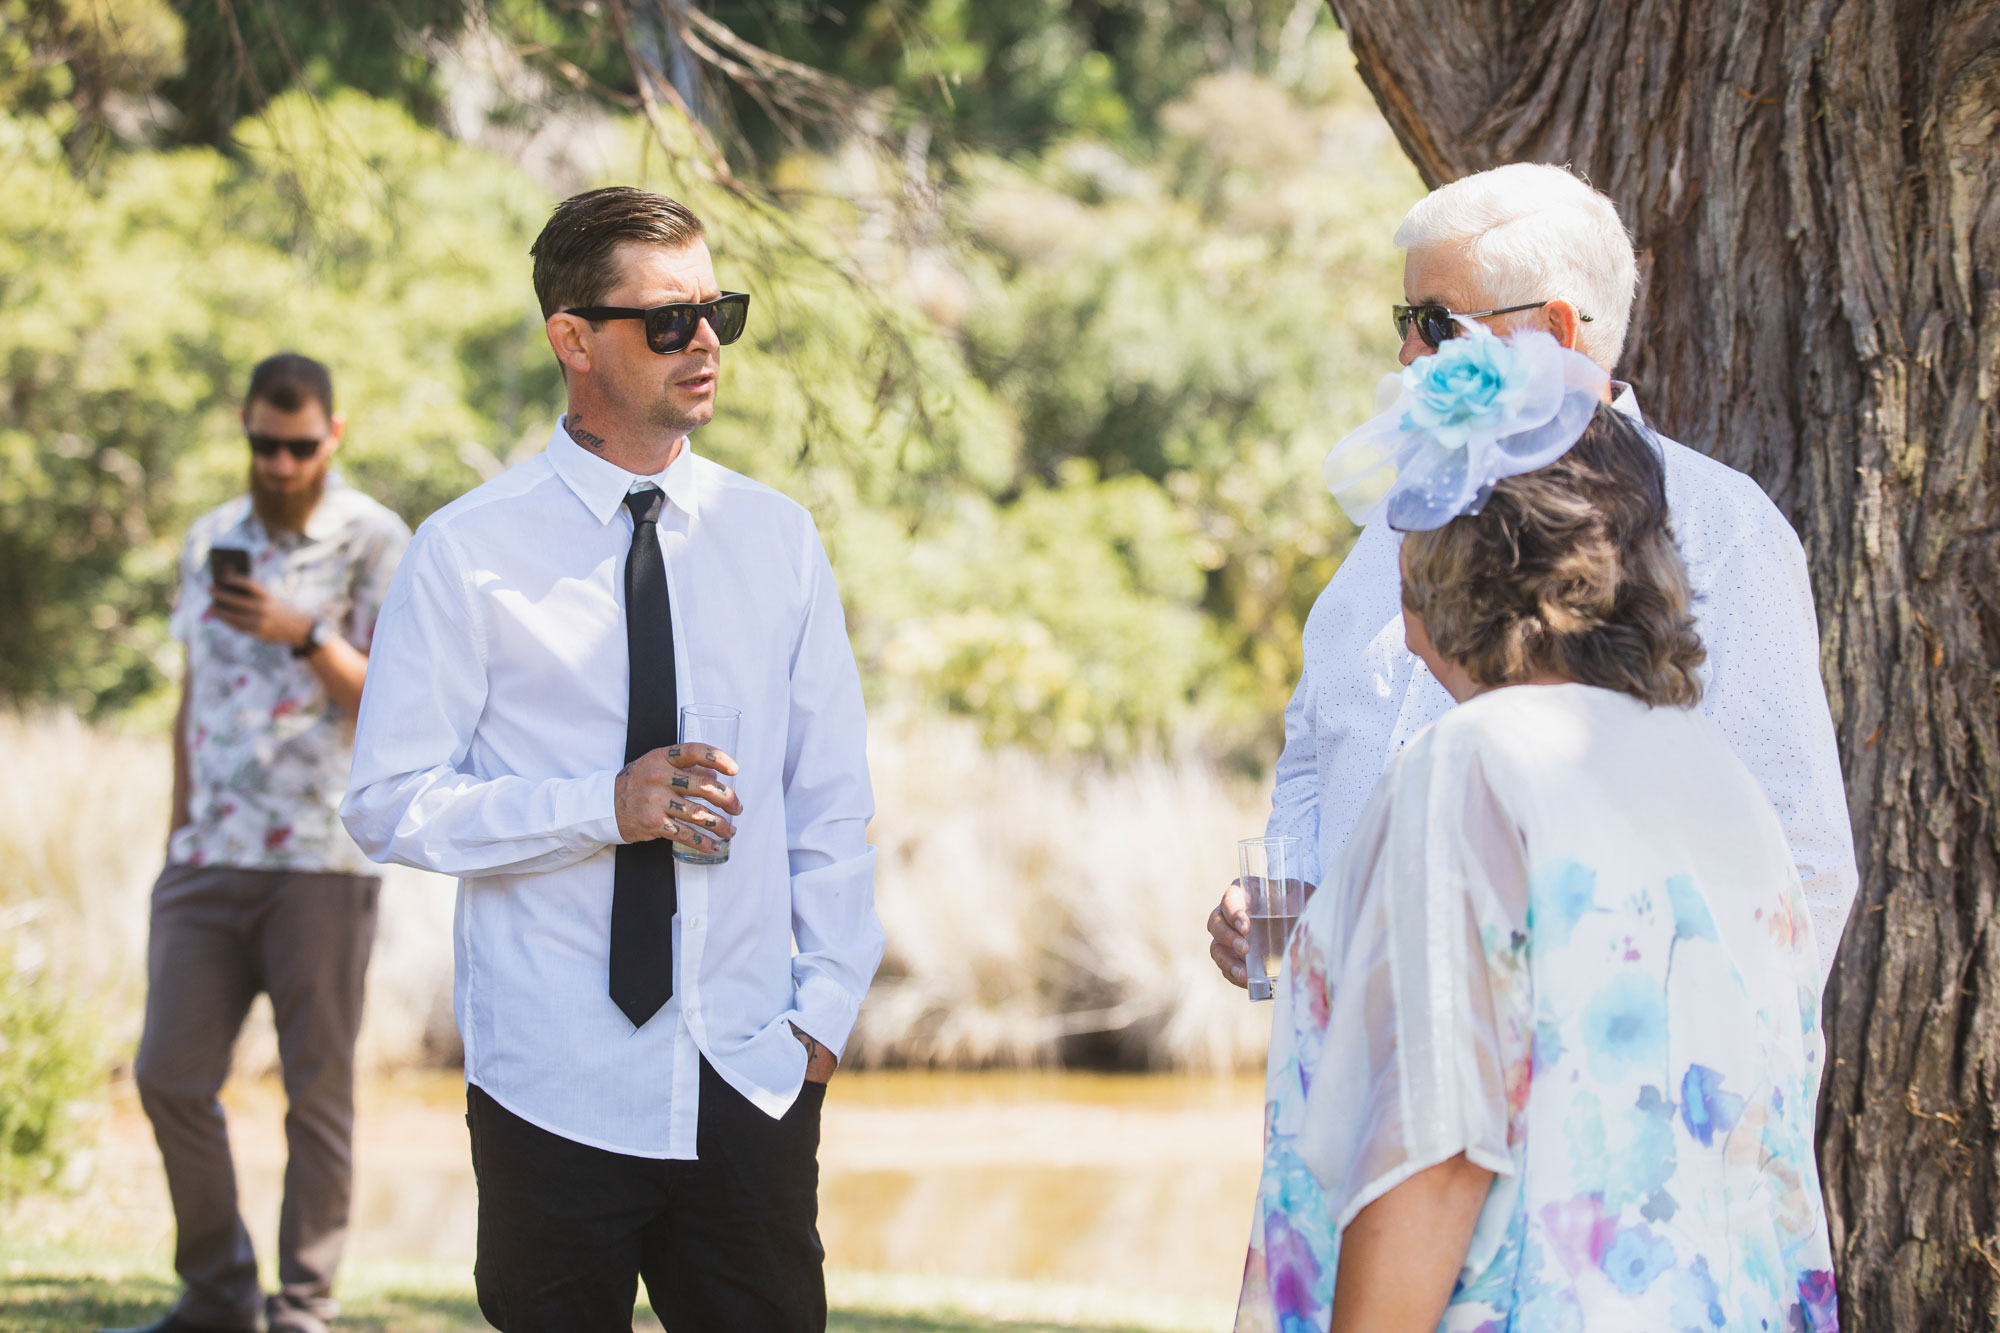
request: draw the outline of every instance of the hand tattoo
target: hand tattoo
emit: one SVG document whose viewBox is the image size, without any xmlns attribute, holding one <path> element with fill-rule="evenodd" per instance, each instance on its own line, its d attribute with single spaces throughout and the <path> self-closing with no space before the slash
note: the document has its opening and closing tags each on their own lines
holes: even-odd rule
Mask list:
<svg viewBox="0 0 2000 1333">
<path fill-rule="evenodd" d="M 677 774 L 670 779 L 670 785 L 674 790 L 687 791 L 691 790 L 691 780 L 686 774 Z"/>
<path fill-rule="evenodd" d="M 577 414 L 571 413 L 564 418 L 564 427 L 573 440 L 601 453 L 607 446 L 608 441 L 602 436 L 583 428 L 582 419 Z"/>
<path fill-rule="evenodd" d="M 693 807 L 677 799 L 668 799 L 667 808 L 671 812 L 685 816 L 697 823 L 711 829 L 719 828 L 719 820 L 717 816 L 697 807 Z"/>
</svg>

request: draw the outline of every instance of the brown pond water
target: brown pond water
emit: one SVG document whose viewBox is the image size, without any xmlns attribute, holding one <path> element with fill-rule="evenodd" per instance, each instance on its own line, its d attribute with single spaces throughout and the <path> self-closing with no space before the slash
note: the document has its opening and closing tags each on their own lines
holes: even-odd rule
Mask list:
<svg viewBox="0 0 2000 1333">
<path fill-rule="evenodd" d="M 1238 1283 L 1260 1153 L 1261 1081 L 1050 1073 L 929 1074 L 856 1072 L 836 1076 L 823 1120 L 821 1229 L 830 1268 L 846 1271 L 1034 1281 L 1152 1293 L 1207 1305 L 1229 1303 Z M 462 1084 L 454 1073 L 392 1075 L 366 1086 L 359 1103 L 355 1216 L 350 1255 L 471 1263 L 475 1234 L 475 1195 L 465 1139 Z M 171 1216 L 149 1128 L 128 1085 L 114 1102 L 89 1169 L 96 1240 L 170 1252 Z M 274 1082 L 235 1083 L 226 1094 L 247 1219 L 262 1254 L 269 1255 L 283 1165 L 282 1092 Z"/>
</svg>

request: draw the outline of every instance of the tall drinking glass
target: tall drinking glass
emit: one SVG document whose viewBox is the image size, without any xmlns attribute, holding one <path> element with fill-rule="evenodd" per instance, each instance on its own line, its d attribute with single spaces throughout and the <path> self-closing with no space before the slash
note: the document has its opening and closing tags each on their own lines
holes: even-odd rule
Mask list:
<svg viewBox="0 0 2000 1333">
<path fill-rule="evenodd" d="M 709 745 L 733 758 L 736 752 L 741 714 L 739 710 L 727 706 L 708 704 L 689 704 L 680 708 L 679 739 L 682 744 Z M 673 853 L 677 860 L 687 864 L 710 865 L 726 863 L 729 858 L 729 841 L 717 840 L 714 852 L 692 851 L 676 841 L 673 845 Z M 733 778 L 716 771 L 714 778 L 718 785 L 733 790 Z"/>
<path fill-rule="evenodd" d="M 1272 1000 L 1275 981 L 1279 975 L 1289 934 L 1303 907 L 1304 889 L 1301 839 L 1285 836 L 1239 840 L 1240 882 L 1248 899 L 1249 947 L 1245 976 L 1251 1001 Z"/>
</svg>

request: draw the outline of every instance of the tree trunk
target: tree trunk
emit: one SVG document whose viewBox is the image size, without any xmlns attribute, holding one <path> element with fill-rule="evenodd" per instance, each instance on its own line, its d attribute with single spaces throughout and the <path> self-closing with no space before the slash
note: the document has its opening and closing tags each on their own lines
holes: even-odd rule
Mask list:
<svg viewBox="0 0 2000 1333">
<path fill-rule="evenodd" d="M 1617 201 L 1639 248 L 1640 289 L 1624 371 L 1668 433 L 1756 476 L 1801 532 L 1814 579 L 1823 639 L 1822 662 L 1842 749 L 1863 884 L 1826 998 L 1829 1069 L 1821 1100 L 1820 1153 L 1847 1327 L 1875 1331 L 1992 1328 L 2000 1317 L 2000 829 L 2000 330 L 2000 8 L 1993 0 L 1774 0 L 1729 4 L 1708 0 L 1329 0 L 1370 87 L 1406 150 L 1432 185 L 1511 160 L 1569 163 Z"/>
</svg>

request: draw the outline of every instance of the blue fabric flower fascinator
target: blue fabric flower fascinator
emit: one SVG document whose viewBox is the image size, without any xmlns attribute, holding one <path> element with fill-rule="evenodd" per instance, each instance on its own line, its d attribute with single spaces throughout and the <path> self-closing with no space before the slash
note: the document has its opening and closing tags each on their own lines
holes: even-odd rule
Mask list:
<svg viewBox="0 0 2000 1333">
<path fill-rule="evenodd" d="M 1474 320 L 1460 319 L 1465 333 L 1381 382 L 1377 395 L 1378 413 L 1331 449 L 1322 467 L 1327 486 L 1352 521 L 1361 526 L 1383 519 L 1401 531 L 1437 529 L 1461 514 L 1478 514 L 1495 482 L 1544 467 L 1565 453 L 1580 437 L 1604 399 L 1609 375 L 1589 358 L 1564 348 L 1546 331 L 1524 331 L 1504 340 Z"/>
</svg>

